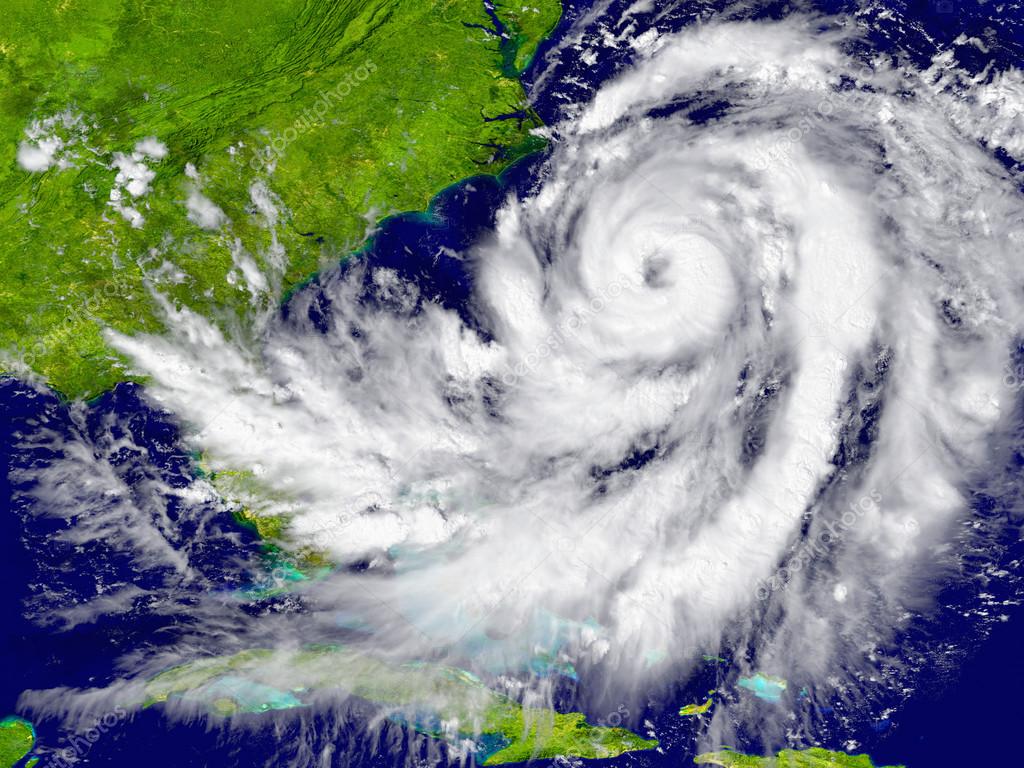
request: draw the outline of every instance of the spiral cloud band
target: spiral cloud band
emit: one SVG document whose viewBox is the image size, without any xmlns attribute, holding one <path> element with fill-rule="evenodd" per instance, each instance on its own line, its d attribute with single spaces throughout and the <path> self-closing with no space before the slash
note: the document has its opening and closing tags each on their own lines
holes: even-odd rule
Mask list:
<svg viewBox="0 0 1024 768">
<path fill-rule="evenodd" d="M 257 348 L 235 342 L 187 310 L 168 310 L 169 335 L 114 339 L 150 381 L 149 394 L 194 427 L 190 438 L 216 468 L 250 471 L 267 490 L 260 512 L 287 517 L 292 545 L 324 552 L 339 568 L 304 589 L 314 615 L 326 623 L 344 611 L 372 629 L 373 645 L 403 659 L 441 653 L 482 673 L 517 673 L 555 630 L 557 653 L 594 685 L 645 696 L 665 679 L 684 679 L 703 653 L 746 646 L 736 664 L 818 684 L 825 699 L 868 700 L 874 687 L 899 687 L 901 670 L 885 649 L 912 617 L 929 609 L 936 580 L 955 571 L 973 482 L 1007 445 L 1018 392 L 1006 383 L 1023 319 L 1021 198 L 1016 182 L 991 152 L 1024 148 L 1011 116 L 1021 108 L 1019 73 L 1006 73 L 1000 92 L 978 90 L 965 108 L 948 90 L 962 79 L 948 59 L 924 72 L 854 56 L 855 30 L 834 19 L 796 17 L 780 22 L 711 24 L 645 40 L 638 60 L 551 132 L 553 149 L 532 195 L 507 199 L 492 234 L 463 256 L 473 268 L 477 329 L 452 310 L 419 301 L 419 287 L 371 261 L 351 263 L 292 299 L 288 317 L 271 322 Z M 744 703 L 717 707 L 707 743 L 728 739 Z M 296 641 L 309 617 L 272 624 L 279 642 Z M 782 744 L 792 723 L 761 719 L 766 741 Z M 327 333 L 314 332 L 306 319 L 314 302 L 328 307 Z M 255 619 L 232 632 L 267 634 Z"/>
</svg>

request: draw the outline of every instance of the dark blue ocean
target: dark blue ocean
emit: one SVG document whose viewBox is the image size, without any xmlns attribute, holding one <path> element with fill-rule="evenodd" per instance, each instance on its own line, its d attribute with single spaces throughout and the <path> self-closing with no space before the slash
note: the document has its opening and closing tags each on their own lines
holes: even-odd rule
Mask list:
<svg viewBox="0 0 1024 768">
<path fill-rule="evenodd" d="M 186 508 L 169 496 L 169 542 L 187 548 L 201 578 L 185 582 L 172 571 L 141 567 L 128 552 L 100 545 L 79 546 L 60 538 L 77 513 L 76 509 L 41 510 L 31 495 L 34 476 L 63 458 L 47 441 L 25 450 L 24 437 L 49 429 L 107 463 L 128 489 L 155 478 L 173 489 L 187 485 L 195 468 L 180 444 L 175 418 L 148 405 L 138 385 L 123 385 L 85 405 L 71 405 L 14 379 L 0 379 L 0 557 L 2 632 L 0 636 L 0 714 L 23 714 L 18 700 L 24 690 L 101 686 L 117 677 L 116 659 L 129 651 L 171 643 L 189 632 L 188 606 L 201 594 L 228 592 L 249 583 L 262 558 L 255 535 L 209 509 Z M 891 717 L 866 722 L 856 738 L 877 764 L 903 764 L 913 767 L 1011 765 L 1019 699 L 1024 687 L 1024 610 L 1008 581 L 1006 620 L 983 630 L 962 612 L 982 586 L 953 584 L 941 595 L 935 619 L 914 629 L 908 645 L 959 648 L 951 662 L 923 672 L 913 695 Z M 444 253 L 464 251 L 493 226 L 496 211 L 511 189 L 527 193 L 536 183 L 543 156 L 522 160 L 499 178 L 475 177 L 443 191 L 426 214 L 399 215 L 388 220 L 358 258 L 390 267 L 420 286 L 422 297 L 455 309 L 485 336 L 474 307 L 471 266 Z M 319 716 L 303 710 L 248 716 L 250 729 L 224 731 L 205 723 L 169 723 L 157 706 L 116 725 L 79 755 L 86 764 L 101 766 L 258 766 L 274 754 L 287 761 L 289 738 Z M 1024 10 L 1019 3 L 977 2 L 886 2 L 914 23 L 897 30 L 880 23 L 870 45 L 924 61 L 964 32 L 988 41 L 989 53 L 969 65 L 980 71 L 992 60 L 997 68 L 1024 65 Z M 589 93 L 629 62 L 630 49 L 607 49 L 596 64 L 584 66 L 569 47 L 541 89 L 534 85 L 542 60 L 588 4 L 572 0 L 558 29 L 523 78 L 538 115 L 549 125 L 560 120 L 565 103 L 588 98 Z M 651 719 L 666 739 L 666 754 L 639 753 L 599 764 L 688 765 L 693 727 L 674 714 L 680 704 L 696 701 L 719 682 L 715 666 L 677 692 L 679 701 L 664 710 L 633 714 Z M 444 753 L 400 725 L 386 725 L 380 741 L 322 765 L 382 766 L 416 762 L 444 762 Z M 167 597 L 162 604 L 141 598 L 127 610 L 69 628 L 46 618 L 48 605 L 68 606 L 96 594 L 97 584 L 127 583 Z M 1019 525 L 1000 498 L 978 491 L 974 510 L 979 519 L 999 522 L 1001 566 L 1019 574 L 1024 557 Z M 667 32 L 720 14 L 723 3 L 687 2 L 674 11 L 664 2 L 655 26 Z M 77 734 L 65 732 L 56 721 L 36 721 L 39 745 L 53 749 L 65 748 Z M 756 3 L 732 14 L 757 19 L 780 17 L 801 6 L 797 3 Z M 813 6 L 829 13 L 854 11 L 854 3 L 824 2 Z M 1024 457 L 1015 452 L 1009 465 L 994 471 L 1019 476 Z M 317 722 L 324 733 L 336 733 L 337 722 Z M 632 5 L 632 0 L 619 0 L 610 14 Z M 314 301 L 309 320 L 321 325 Z M 318 292 L 315 278 L 303 291 Z M 44 751 L 40 766 L 54 763 Z"/>
</svg>

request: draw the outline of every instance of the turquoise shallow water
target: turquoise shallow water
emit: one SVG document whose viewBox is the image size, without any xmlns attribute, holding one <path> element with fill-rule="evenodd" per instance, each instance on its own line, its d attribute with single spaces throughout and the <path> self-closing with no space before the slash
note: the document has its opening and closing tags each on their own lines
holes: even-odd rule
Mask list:
<svg viewBox="0 0 1024 768">
<path fill-rule="evenodd" d="M 773 703 L 779 702 L 787 687 L 786 681 L 784 681 L 765 676 L 759 673 L 751 677 L 741 677 L 736 684 L 740 687 L 750 691 L 759 698 Z"/>
<path fill-rule="evenodd" d="M 264 712 L 270 710 L 279 710 L 305 706 L 303 702 L 290 692 L 282 690 L 237 676 L 226 675 L 191 693 L 187 698 L 210 703 L 221 698 L 228 698 L 238 702 L 243 712 Z"/>
</svg>

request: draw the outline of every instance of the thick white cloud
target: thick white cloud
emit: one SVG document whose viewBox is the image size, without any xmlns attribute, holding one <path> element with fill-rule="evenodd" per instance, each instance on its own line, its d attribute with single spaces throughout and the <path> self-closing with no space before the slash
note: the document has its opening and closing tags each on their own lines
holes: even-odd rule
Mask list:
<svg viewBox="0 0 1024 768">
<path fill-rule="evenodd" d="M 167 146 L 161 142 L 155 137 L 146 137 L 135 144 L 135 153 L 141 155 L 157 160 L 161 160 L 165 158 L 168 152 Z"/>
<path fill-rule="evenodd" d="M 187 216 L 189 221 L 206 230 L 218 230 L 225 221 L 226 217 L 222 209 L 198 190 L 194 188 L 189 194 L 186 202 Z"/>
<path fill-rule="evenodd" d="M 628 691 L 685 675 L 692 661 L 728 636 L 755 644 L 760 666 L 785 677 L 815 680 L 850 700 L 878 673 L 883 648 L 914 607 L 928 603 L 927 584 L 953 562 L 951 532 L 968 513 L 967 479 L 986 459 L 1015 402 L 1004 371 L 1022 323 L 1021 198 L 1006 173 L 971 137 L 1011 135 L 1005 119 L 1021 106 L 1010 83 L 975 109 L 925 75 L 854 62 L 842 53 L 843 33 L 799 18 L 782 23 L 710 25 L 636 46 L 646 57 L 600 91 L 577 120 L 564 123 L 537 194 L 505 203 L 494 233 L 471 255 L 488 341 L 465 326 L 457 314 L 430 304 L 413 316 L 419 289 L 369 263 L 322 278 L 332 326 L 324 336 L 303 325 L 312 292 L 295 297 L 290 320 L 273 323 L 254 349 L 227 340 L 215 326 L 185 310 L 168 310 L 168 335 L 112 339 L 151 380 L 150 393 L 192 425 L 190 438 L 218 467 L 251 470 L 269 489 L 263 509 L 289 515 L 294 545 L 320 547 L 339 563 L 370 563 L 359 573 L 343 569 L 307 589 L 311 604 L 328 621 L 338 609 L 355 610 L 376 630 L 372 643 L 403 657 L 448 650 L 456 660 L 484 644 L 511 670 L 536 652 L 542 617 L 560 617 L 562 652 Z M 701 98 L 731 104 L 717 120 L 697 125 L 680 112 L 654 117 L 650 110 Z M 267 187 L 253 185 L 252 200 L 273 228 L 280 212 Z M 873 405 L 878 413 L 870 448 L 850 440 Z M 712 740 L 727 739 L 737 708 L 718 707 Z M 788 724 L 763 721 L 767 739 L 779 741 Z M 357 301 L 364 279 L 377 293 L 372 307 Z M 833 460 L 839 449 L 862 456 L 840 469 Z"/>
<path fill-rule="evenodd" d="M 41 139 L 36 143 L 20 142 L 17 154 L 17 161 L 21 169 L 32 172 L 41 172 L 49 169 L 54 164 L 56 152 L 64 145 L 59 138 L 51 138 Z"/>
<path fill-rule="evenodd" d="M 26 140 L 19 143 L 16 155 L 16 160 L 20 168 L 29 172 L 43 172 L 54 166 L 63 169 L 71 166 L 76 156 L 73 147 L 85 139 L 86 129 L 82 116 L 70 109 L 35 121 L 25 129 Z"/>
</svg>

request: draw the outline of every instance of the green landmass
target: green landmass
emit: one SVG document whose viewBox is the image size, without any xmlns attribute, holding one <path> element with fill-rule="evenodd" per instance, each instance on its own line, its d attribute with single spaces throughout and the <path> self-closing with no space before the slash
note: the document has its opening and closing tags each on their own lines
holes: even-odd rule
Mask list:
<svg viewBox="0 0 1024 768">
<path fill-rule="evenodd" d="M 295 511 L 300 507 L 296 502 L 269 484 L 261 481 L 252 470 L 216 469 L 207 456 L 198 452 L 193 455 L 194 474 L 210 483 L 221 498 L 234 507 L 234 515 L 237 522 L 253 531 L 265 542 L 279 543 L 285 540 L 289 522 L 288 516 L 275 511 L 283 505 Z"/>
<path fill-rule="evenodd" d="M 713 696 L 715 690 L 708 691 L 708 697 L 703 704 L 692 704 L 684 705 L 679 711 L 679 716 L 694 716 L 704 714 L 709 711 L 713 703 Z"/>
<path fill-rule="evenodd" d="M 0 721 L 0 768 L 12 768 L 31 751 L 35 742 L 35 734 L 31 723 L 20 718 L 9 716 Z"/>
<path fill-rule="evenodd" d="M 150 3 L 138 0 L 6 0 L 0 40 L 0 371 L 35 372 L 68 397 L 89 397 L 135 375 L 104 339 L 104 327 L 128 334 L 161 331 L 163 321 L 152 290 L 215 321 L 225 333 L 245 339 L 291 289 L 359 247 L 377 221 L 395 212 L 422 210 L 441 189 L 468 176 L 498 173 L 519 157 L 543 146 L 517 76 L 561 15 L 558 0 L 495 6 L 507 37 L 498 36 L 481 0 L 269 0 L 259 3 L 228 2 Z"/>
<path fill-rule="evenodd" d="M 515 76 L 523 71 L 529 64 L 540 43 L 549 35 L 556 25 L 561 15 L 560 3 L 548 3 L 496 2 L 495 7 L 499 18 L 507 28 L 507 39 L 502 42 L 504 58 L 504 71 L 507 76 Z"/>
<path fill-rule="evenodd" d="M 591 726 L 581 713 L 560 713 L 545 709 L 527 708 L 486 686 L 481 680 L 465 670 L 431 663 L 393 664 L 343 646 L 315 646 L 294 652 L 253 649 L 228 656 L 195 661 L 160 673 L 146 684 L 143 707 L 174 699 L 196 702 L 221 715 L 305 706 L 304 697 L 315 691 L 340 690 L 391 710 L 391 718 L 438 738 L 450 737 L 450 731 L 442 732 L 440 723 L 452 724 L 460 739 L 480 739 L 490 745 L 476 756 L 485 766 L 560 756 L 609 758 L 631 751 L 655 748 L 657 741 L 646 740 L 625 729 Z"/>
<path fill-rule="evenodd" d="M 276 578 L 272 584 L 256 586 L 246 590 L 244 596 L 250 599 L 262 599 L 286 592 L 291 585 L 326 575 L 333 567 L 325 551 L 312 546 L 296 544 L 288 535 L 289 516 L 270 509 L 279 509 L 283 506 L 298 509 L 298 504 L 267 484 L 260 481 L 251 470 L 215 470 L 204 456 L 198 455 L 194 464 L 197 475 L 207 480 L 223 500 L 232 506 L 234 519 L 238 524 L 251 530 L 259 537 L 266 567 Z"/>
<path fill-rule="evenodd" d="M 197 473 L 211 484 L 221 497 L 237 507 L 236 517 L 238 522 L 251 528 L 263 539 L 276 541 L 284 538 L 288 522 L 284 515 L 273 514 L 268 511 L 272 504 L 288 503 L 286 498 L 278 491 L 269 485 L 259 481 L 251 470 L 214 470 L 201 460 L 197 467 Z"/>
<path fill-rule="evenodd" d="M 724 768 L 905 768 L 901 766 L 875 767 L 867 754 L 852 755 L 838 751 L 831 751 L 820 748 L 812 748 L 805 750 L 782 750 L 773 756 L 763 757 L 746 755 L 726 748 L 719 751 L 706 753 L 697 756 L 693 761 L 697 764 L 720 766 Z"/>
</svg>

